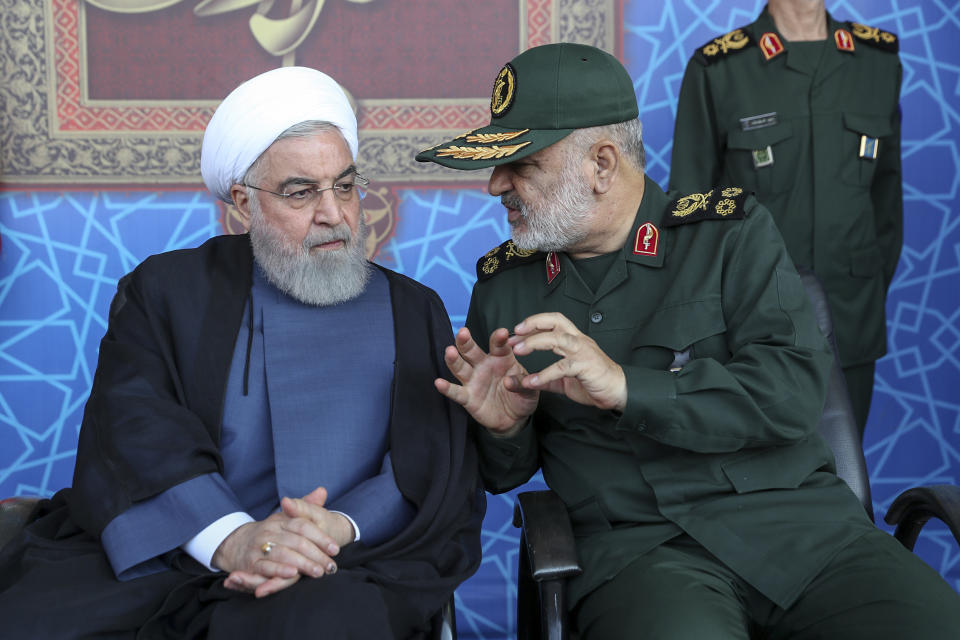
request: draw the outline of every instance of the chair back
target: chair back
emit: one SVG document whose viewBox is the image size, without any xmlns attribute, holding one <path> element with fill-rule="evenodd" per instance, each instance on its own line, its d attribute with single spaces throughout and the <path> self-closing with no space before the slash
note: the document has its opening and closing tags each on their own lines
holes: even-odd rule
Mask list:
<svg viewBox="0 0 960 640">
<path fill-rule="evenodd" d="M 822 283 L 812 271 L 800 268 L 800 276 L 807 294 L 813 306 L 820 329 L 829 342 L 834 355 L 824 408 L 819 425 L 819 431 L 834 452 L 838 476 L 846 482 L 857 496 L 870 518 L 874 520 L 868 474 L 860 436 L 840 362 L 830 309 Z"/>
</svg>

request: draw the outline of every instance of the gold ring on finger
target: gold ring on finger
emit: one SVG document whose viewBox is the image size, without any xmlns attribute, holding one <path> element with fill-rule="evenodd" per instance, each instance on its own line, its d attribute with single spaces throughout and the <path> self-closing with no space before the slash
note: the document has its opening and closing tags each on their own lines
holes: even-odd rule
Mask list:
<svg viewBox="0 0 960 640">
<path fill-rule="evenodd" d="M 264 556 L 269 555 L 272 550 L 276 545 L 274 542 L 268 541 L 263 544 L 260 548 Z"/>
</svg>

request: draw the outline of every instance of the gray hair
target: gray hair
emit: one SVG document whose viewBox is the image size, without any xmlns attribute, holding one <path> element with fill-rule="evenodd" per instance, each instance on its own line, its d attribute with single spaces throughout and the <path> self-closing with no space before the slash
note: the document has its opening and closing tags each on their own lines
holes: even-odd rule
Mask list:
<svg viewBox="0 0 960 640">
<path fill-rule="evenodd" d="M 602 138 L 610 138 L 633 168 L 641 171 L 645 169 L 645 152 L 642 137 L 642 124 L 638 117 L 623 122 L 606 125 L 577 129 L 566 138 L 570 144 L 568 150 L 582 152 Z"/>
</svg>

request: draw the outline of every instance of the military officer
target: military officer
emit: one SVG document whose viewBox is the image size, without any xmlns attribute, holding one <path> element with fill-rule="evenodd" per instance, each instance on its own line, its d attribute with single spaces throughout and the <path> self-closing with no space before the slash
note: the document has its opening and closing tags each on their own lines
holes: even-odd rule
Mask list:
<svg viewBox="0 0 960 640">
<path fill-rule="evenodd" d="M 466 324 L 444 356 L 459 384 L 436 380 L 437 390 L 463 405 L 472 416 L 486 488 L 498 494 L 524 483 L 539 469 L 568 508 L 584 573 L 570 583 L 573 619 L 584 638 L 745 639 L 757 629 L 774 638 L 863 638 L 946 637 L 960 629 L 960 598 L 934 571 L 873 526 L 852 492 L 835 474 L 833 455 L 817 432 L 831 356 L 770 213 L 737 185 L 717 186 L 697 193 L 667 196 L 646 174 L 636 99 L 628 73 L 614 57 L 587 45 L 551 44 L 524 51 L 496 74 L 491 102 L 491 124 L 419 153 L 418 159 L 464 170 L 494 167 L 487 189 L 504 204 L 514 237 L 481 257 Z"/>
<path fill-rule="evenodd" d="M 834 319 L 840 353 L 861 435 L 867 420 L 873 388 L 875 361 L 886 352 L 885 297 L 897 265 L 902 243 L 902 198 L 899 97 L 901 72 L 896 35 L 857 23 L 839 22 L 826 12 L 823 0 L 772 0 L 754 23 L 713 39 L 697 50 L 687 66 L 680 94 L 674 136 L 670 186 L 681 191 L 706 189 L 717 182 L 738 184 L 753 192 L 772 213 L 794 263 L 813 269 L 825 284 Z"/>
</svg>

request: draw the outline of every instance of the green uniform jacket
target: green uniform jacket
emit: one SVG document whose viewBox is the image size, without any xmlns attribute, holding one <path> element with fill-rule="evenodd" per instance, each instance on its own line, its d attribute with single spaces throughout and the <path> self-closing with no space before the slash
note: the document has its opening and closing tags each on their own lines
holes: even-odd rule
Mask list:
<svg viewBox="0 0 960 640">
<path fill-rule="evenodd" d="M 496 438 L 474 424 L 486 489 L 499 494 L 526 482 L 541 466 L 545 480 L 568 507 L 585 573 L 570 584 L 573 603 L 650 549 L 684 531 L 780 606 L 787 607 L 837 550 L 873 527 L 853 493 L 836 475 L 833 454 L 816 431 L 832 356 L 818 329 L 803 287 L 768 212 L 752 198 L 727 199 L 716 189 L 705 202 L 716 218 L 667 228 L 661 224 L 677 208 L 649 178 L 631 236 L 595 294 L 588 289 L 565 254 L 519 255 L 510 242 L 481 258 L 466 325 L 484 348 L 492 330 L 510 328 L 534 313 L 554 311 L 564 314 L 626 371 L 629 401 L 623 414 L 582 406 L 560 395 L 544 393 L 530 424 L 513 438 Z M 530 371 L 538 371 L 557 359 L 552 353 L 536 352 L 519 360 Z"/>
<path fill-rule="evenodd" d="M 833 312 L 842 365 L 848 367 L 876 360 L 886 352 L 885 294 L 895 271 L 902 244 L 902 197 L 899 98 L 902 70 L 896 50 L 896 36 L 867 27 L 838 22 L 828 15 L 828 35 L 819 64 L 797 48 L 816 44 L 785 42 L 765 9 L 756 22 L 715 39 L 697 51 L 687 66 L 679 98 L 671 166 L 670 187 L 684 192 L 705 190 L 714 184 L 737 184 L 755 192 L 759 200 L 771 211 L 795 264 L 812 268 L 824 283 Z M 861 141 L 868 156 L 872 139 L 878 141 L 875 159 L 860 157 Z M 776 52 L 778 43 L 783 49 L 767 60 L 763 51 Z M 767 32 L 780 40 L 763 39 Z"/>
</svg>

